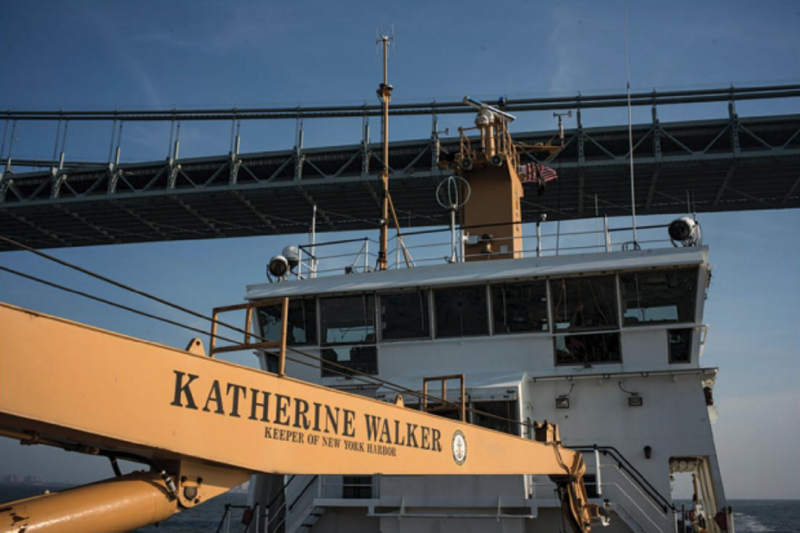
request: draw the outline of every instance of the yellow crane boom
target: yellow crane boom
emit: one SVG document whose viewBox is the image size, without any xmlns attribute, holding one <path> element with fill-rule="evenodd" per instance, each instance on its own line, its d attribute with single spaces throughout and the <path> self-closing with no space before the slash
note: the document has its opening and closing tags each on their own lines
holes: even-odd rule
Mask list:
<svg viewBox="0 0 800 533">
<path fill-rule="evenodd" d="M 199 342 L 184 351 L 0 303 L 0 434 L 30 444 L 40 443 L 112 457 L 134 457 L 151 465 L 153 471 L 122 476 L 108 482 L 0 505 L 0 531 L 121 531 L 163 520 L 179 510 L 192 507 L 247 480 L 252 473 L 344 475 L 483 475 L 528 474 L 550 475 L 562 489 L 566 515 L 576 532 L 586 532 L 599 509 L 588 504 L 582 477 L 586 469 L 580 453 L 561 447 L 555 425 L 541 425 L 534 441 L 208 357 Z"/>
</svg>

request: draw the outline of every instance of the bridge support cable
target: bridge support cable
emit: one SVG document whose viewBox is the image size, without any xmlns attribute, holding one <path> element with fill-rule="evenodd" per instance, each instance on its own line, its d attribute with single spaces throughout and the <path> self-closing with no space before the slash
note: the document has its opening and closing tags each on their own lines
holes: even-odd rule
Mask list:
<svg viewBox="0 0 800 533">
<path fill-rule="evenodd" d="M 0 111 L 0 120 L 50 121 L 62 119 L 86 121 L 110 121 L 116 119 L 128 121 L 205 121 L 310 119 L 382 116 L 383 105 L 347 105 L 341 106 L 322 106 L 283 108 L 257 108 L 142 110 L 63 110 L 35 110 L 31 111 L 17 110 Z M 712 89 L 632 93 L 630 97 L 632 106 L 668 105 L 717 102 L 736 100 L 791 98 L 800 97 L 800 84 L 745 87 L 732 87 Z M 583 109 L 621 107 L 628 107 L 628 93 L 606 95 L 581 95 L 573 97 L 547 97 L 508 99 L 503 109 L 509 112 L 560 110 L 579 107 Z M 395 104 L 389 112 L 392 116 L 459 114 L 471 114 L 475 111 L 461 101 L 442 102 L 432 101 L 423 103 Z"/>
</svg>

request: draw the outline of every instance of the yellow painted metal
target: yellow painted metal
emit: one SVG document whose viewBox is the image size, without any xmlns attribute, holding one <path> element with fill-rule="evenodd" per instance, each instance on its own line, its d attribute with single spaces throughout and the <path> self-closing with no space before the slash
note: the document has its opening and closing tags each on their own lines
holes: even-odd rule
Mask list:
<svg viewBox="0 0 800 533">
<path fill-rule="evenodd" d="M 476 168 L 467 175 L 473 199 L 462 207 L 463 224 L 470 228 L 470 232 L 479 238 L 475 244 L 466 244 L 465 251 L 467 261 L 474 261 L 494 259 L 508 259 L 521 257 L 523 249 L 521 203 L 525 191 L 512 158 L 503 155 L 503 163 L 499 168 L 489 164 L 481 164 L 481 155 L 476 155 Z M 484 240 L 483 235 L 491 235 L 491 240 Z"/>
<path fill-rule="evenodd" d="M 193 461 L 180 461 L 178 470 L 173 479 L 177 489 L 177 497 L 182 508 L 190 508 L 205 502 L 247 481 L 250 477 L 251 473 L 245 470 L 216 466 Z"/>
<path fill-rule="evenodd" d="M 51 493 L 4 504 L 0 513 L 0 531 L 33 533 L 48 532 L 56 533 L 93 532 L 123 532 L 166 520 L 179 511 L 177 498 L 169 498 L 164 481 L 156 473 L 135 473 L 118 478 L 57 493 Z"/>
<path fill-rule="evenodd" d="M 137 453 L 158 461 L 183 461 L 245 472 L 350 475 L 394 474 L 417 475 L 533 474 L 558 476 L 570 483 L 578 506 L 573 516 L 582 531 L 588 529 L 589 515 L 582 479 L 585 468 L 581 454 L 561 447 L 559 441 L 537 442 L 249 368 L 0 303 L 0 424 L 8 431 L 33 432 L 48 440 L 87 443 L 107 451 Z"/>
<path fill-rule="evenodd" d="M 158 472 L 139 472 L 59 492 L 55 492 L 3 504 L 0 508 L 0 532 L 16 533 L 103 532 L 128 531 L 151 524 L 161 522 L 184 509 L 191 508 L 215 497 L 248 480 L 250 473 L 240 470 L 234 470 L 181 460 L 177 473 L 170 477 L 174 492 Z"/>
<path fill-rule="evenodd" d="M 209 356 L 213 358 L 215 354 L 247 350 L 279 348 L 279 374 L 283 376 L 285 368 L 286 338 L 286 331 L 288 320 L 288 308 L 289 302 L 288 298 L 276 298 L 214 308 L 212 312 L 212 324 L 210 338 Z M 251 332 L 253 311 L 263 307 L 278 306 L 282 306 L 282 328 L 280 341 L 264 341 L 255 343 L 251 342 Z M 246 312 L 244 335 L 243 343 L 220 347 L 216 346 L 219 313 L 243 310 Z"/>
<path fill-rule="evenodd" d="M 458 412 L 460 421 L 466 421 L 466 396 L 465 377 L 462 373 L 458 375 L 427 377 L 423 378 L 423 387 L 422 410 L 428 413 L 457 410 Z M 428 404 L 428 384 L 432 382 L 440 382 L 441 388 L 441 393 L 439 397 L 447 403 L 441 402 L 444 404 L 431 407 Z M 459 380 L 460 392 L 459 403 L 447 402 L 447 394 L 446 383 L 451 380 Z"/>
</svg>

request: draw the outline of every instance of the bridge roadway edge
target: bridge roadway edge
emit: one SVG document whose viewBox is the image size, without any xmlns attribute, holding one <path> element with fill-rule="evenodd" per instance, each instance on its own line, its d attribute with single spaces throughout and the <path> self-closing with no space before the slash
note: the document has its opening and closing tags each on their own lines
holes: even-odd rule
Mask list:
<svg viewBox="0 0 800 533">
<path fill-rule="evenodd" d="M 115 169 L 104 165 L 18 174 L 7 172 L 0 180 L 0 233 L 37 248 L 44 248 L 304 233 L 310 228 L 312 204 L 318 205 L 318 232 L 375 229 L 378 224 L 378 146 L 353 145 L 288 151 L 126 164 Z M 800 114 L 670 123 L 639 124 L 634 127 L 637 214 L 682 214 L 690 207 L 699 213 L 800 207 Z M 561 178 L 541 195 L 531 186 L 523 200 L 523 219 L 533 222 L 546 213 L 549 221 L 591 218 L 597 213 L 611 217 L 630 215 L 627 128 L 620 126 L 566 130 L 566 149 L 551 164 Z M 434 142 L 428 139 L 392 143 L 392 193 L 402 227 L 444 226 L 448 216 L 435 201 L 434 191 L 444 173 L 433 165 Z M 553 132 L 516 133 L 516 140 L 545 141 Z M 455 147 L 455 139 L 442 139 L 440 149 L 445 153 Z M 0 251 L 12 249 L 5 244 Z"/>
</svg>

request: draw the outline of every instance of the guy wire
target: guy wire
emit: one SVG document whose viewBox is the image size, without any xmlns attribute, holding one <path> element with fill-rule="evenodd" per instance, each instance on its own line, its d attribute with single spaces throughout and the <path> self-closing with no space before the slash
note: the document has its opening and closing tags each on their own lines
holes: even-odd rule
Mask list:
<svg viewBox="0 0 800 533">
<path fill-rule="evenodd" d="M 336 371 L 330 368 L 325 368 L 332 373 L 372 385 L 380 384 L 395 392 L 407 394 L 432 403 L 439 403 L 445 406 L 460 408 L 460 404 L 417 391 L 358 370 L 349 368 L 336 362 L 328 361 L 302 350 L 286 346 L 288 350 L 318 362 L 317 365 L 286 356 L 287 359 L 313 368 L 338 367 L 344 371 Z M 0 240 L 71 269 L 172 308 L 243 334 L 248 334 L 244 329 L 225 323 L 123 283 L 40 251 L 0 234 Z M 211 337 L 211 333 L 142 311 L 73 289 L 4 267 L 0 266 L 1 270 L 71 293 L 143 316 L 157 320 Z M 532 424 L 504 417 L 469 407 L 465 409 L 469 412 L 530 429 L 535 429 Z M 237 341 L 215 334 L 214 338 L 237 344 Z M 254 332 L 250 332 L 251 336 L 262 342 L 268 340 Z M 275 355 L 274 352 L 262 351 Z"/>
</svg>

